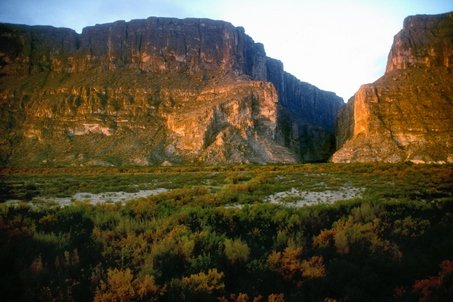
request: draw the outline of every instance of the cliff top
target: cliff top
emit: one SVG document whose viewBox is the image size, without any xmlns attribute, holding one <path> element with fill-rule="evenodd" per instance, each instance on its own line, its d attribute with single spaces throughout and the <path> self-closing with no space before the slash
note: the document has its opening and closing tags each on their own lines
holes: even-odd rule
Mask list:
<svg viewBox="0 0 453 302">
<path fill-rule="evenodd" d="M 416 15 L 405 18 L 403 25 L 403 29 L 394 37 L 394 41 L 388 57 L 386 73 L 396 69 L 406 69 L 412 67 L 431 67 L 436 66 L 449 68 L 453 67 L 453 12 L 437 15 Z"/>
</svg>

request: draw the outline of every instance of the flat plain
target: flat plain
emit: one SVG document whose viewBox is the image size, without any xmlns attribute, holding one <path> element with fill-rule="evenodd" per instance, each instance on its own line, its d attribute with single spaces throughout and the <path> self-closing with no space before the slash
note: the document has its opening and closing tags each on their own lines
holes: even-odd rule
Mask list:
<svg viewBox="0 0 453 302">
<path fill-rule="evenodd" d="M 453 165 L 375 164 L 302 164 L 298 165 L 242 165 L 106 168 L 5 168 L 0 171 L 0 259 L 3 264 L 0 286 L 6 301 L 28 300 L 165 301 L 185 300 L 218 301 L 409 301 L 420 298 L 441 299 L 451 294 L 453 242 Z"/>
</svg>

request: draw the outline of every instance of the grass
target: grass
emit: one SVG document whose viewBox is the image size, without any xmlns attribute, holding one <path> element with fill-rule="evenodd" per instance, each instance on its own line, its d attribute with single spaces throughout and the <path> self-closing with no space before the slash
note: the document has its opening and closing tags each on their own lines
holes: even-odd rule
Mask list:
<svg viewBox="0 0 453 302">
<path fill-rule="evenodd" d="M 439 272 L 439 264 L 452 258 L 453 244 L 451 237 L 453 200 L 453 166 L 397 164 L 308 165 L 251 165 L 198 167 L 184 166 L 179 167 L 50 169 L 4 169 L 0 171 L 0 192 L 2 201 L 15 198 L 25 200 L 18 207 L 0 203 L 0 233 L 5 243 L 0 250 L 6 273 L 0 276 L 3 296 L 26 301 L 61 299 L 71 301 L 71 296 L 83 293 L 77 300 L 90 301 L 104 289 L 113 271 L 124 277 L 127 271 L 133 278 L 125 284 L 135 286 L 146 276 L 156 281 L 154 285 L 167 290 L 160 301 L 219 301 L 219 297 L 246 293 L 250 297 L 270 297 L 272 293 L 284 295 L 286 301 L 326 301 L 331 298 L 337 301 L 393 301 L 395 288 L 406 296 L 396 301 L 412 301 L 413 287 L 417 280 L 429 280 Z M 339 192 L 344 188 L 358 188 L 362 194 L 350 199 L 298 208 L 262 202 L 270 195 L 280 192 L 290 192 L 293 188 L 313 195 L 326 190 Z M 70 196 L 77 192 L 134 191 L 167 187 L 166 192 L 153 196 L 131 200 L 124 204 L 108 202 L 94 205 L 79 200 L 66 207 L 57 207 L 45 197 Z M 187 280 L 203 281 L 214 269 L 225 277 L 218 281 L 224 289 L 206 296 L 198 296 Z M 295 195 L 284 197 L 284 202 L 294 202 Z"/>
<path fill-rule="evenodd" d="M 271 194 L 290 190 L 294 188 L 301 191 L 311 191 L 320 192 L 328 190 L 337 190 L 345 185 L 364 189 L 361 199 L 373 201 L 394 199 L 423 200 L 429 201 L 435 199 L 452 198 L 451 188 L 453 188 L 453 165 L 376 164 L 305 164 L 303 165 L 251 165 L 156 167 L 106 168 L 34 168 L 30 169 L 8 168 L 0 170 L 0 202 L 13 199 L 29 201 L 37 197 L 69 197 L 79 192 L 97 193 L 108 192 L 134 192 L 164 188 L 171 190 L 164 198 L 182 200 L 184 204 L 193 203 L 217 205 L 230 203 L 251 204 L 260 202 Z"/>
</svg>

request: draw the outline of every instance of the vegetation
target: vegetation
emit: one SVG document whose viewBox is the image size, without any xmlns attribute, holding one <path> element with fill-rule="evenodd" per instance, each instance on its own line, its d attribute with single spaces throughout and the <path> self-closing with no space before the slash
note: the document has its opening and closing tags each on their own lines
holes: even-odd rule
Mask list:
<svg viewBox="0 0 453 302">
<path fill-rule="evenodd" d="M 3 301 L 446 301 L 453 296 L 453 174 L 453 166 L 385 165 L 346 165 L 321 164 L 317 165 L 298 165 L 203 167 L 69 169 L 5 169 L 1 171 L 1 200 L 20 199 L 21 203 L 4 203 L 0 205 L 0 289 Z M 295 188 L 302 191 L 319 192 L 338 189 L 346 185 L 364 189 L 358 197 L 333 203 L 300 207 L 292 206 L 292 199 L 276 204 L 265 202 L 267 196 Z M 38 197 L 66 197 L 78 192 L 133 191 L 166 187 L 167 192 L 122 203 L 103 203 L 95 205 L 77 200 L 65 208 L 49 202 L 36 203 Z"/>
</svg>

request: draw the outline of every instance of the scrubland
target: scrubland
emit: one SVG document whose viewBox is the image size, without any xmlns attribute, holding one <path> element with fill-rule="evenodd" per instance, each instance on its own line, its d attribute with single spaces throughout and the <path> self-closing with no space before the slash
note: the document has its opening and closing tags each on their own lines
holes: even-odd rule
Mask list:
<svg viewBox="0 0 453 302">
<path fill-rule="evenodd" d="M 4 301 L 311 301 L 444 301 L 453 295 L 453 166 L 398 164 L 306 164 L 302 165 L 237 165 L 128 168 L 5 168 L 0 170 L 0 260 L 2 264 L 0 290 Z M 109 200 L 109 194 L 147 192 L 156 192 L 144 197 Z M 103 197 L 98 202 L 93 202 L 93 193 Z"/>
</svg>

